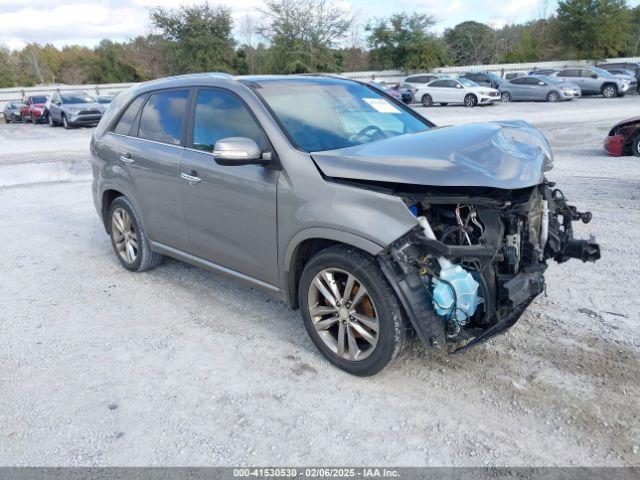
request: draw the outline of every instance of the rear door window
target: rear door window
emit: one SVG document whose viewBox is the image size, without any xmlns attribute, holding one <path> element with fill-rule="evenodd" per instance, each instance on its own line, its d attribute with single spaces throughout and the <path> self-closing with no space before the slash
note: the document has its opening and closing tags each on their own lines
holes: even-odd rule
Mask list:
<svg viewBox="0 0 640 480">
<path fill-rule="evenodd" d="M 161 92 L 152 93 L 145 104 L 141 114 L 138 132 L 138 137 L 144 139 L 175 145 L 179 145 L 181 141 L 181 137 L 183 122 L 186 110 L 189 94 L 189 90 L 173 90 Z"/>
<path fill-rule="evenodd" d="M 136 98 L 129 106 L 122 115 L 115 128 L 114 133 L 125 135 L 129 135 L 131 127 L 136 116 L 142 104 L 145 96 L 143 95 Z"/>
</svg>

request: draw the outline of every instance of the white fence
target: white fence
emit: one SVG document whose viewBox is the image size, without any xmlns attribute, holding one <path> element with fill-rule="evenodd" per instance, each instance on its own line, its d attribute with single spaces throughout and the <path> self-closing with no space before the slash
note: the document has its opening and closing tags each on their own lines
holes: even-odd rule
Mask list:
<svg viewBox="0 0 640 480">
<path fill-rule="evenodd" d="M 86 85 L 54 85 L 31 87 L 0 89 L 0 109 L 4 109 L 4 104 L 8 101 L 19 101 L 29 94 L 42 94 L 49 95 L 56 91 L 74 91 L 81 90 L 96 95 L 116 93 L 132 86 L 135 83 L 118 83 L 120 84 Z M 456 74 L 468 71 L 483 71 L 492 72 L 502 76 L 508 73 L 521 72 L 527 72 L 539 68 L 561 68 L 569 66 L 588 66 L 596 63 L 588 60 L 560 60 L 558 61 L 503 64 L 443 67 L 434 70 L 440 73 Z M 403 79 L 408 73 L 400 70 L 386 70 L 382 71 L 370 71 L 348 72 L 343 73 L 345 77 L 361 80 L 373 80 L 387 82 L 397 82 Z M 640 57 L 633 57 L 629 58 L 617 58 L 603 60 L 597 63 L 613 62 L 621 62 L 640 63 Z"/>
</svg>

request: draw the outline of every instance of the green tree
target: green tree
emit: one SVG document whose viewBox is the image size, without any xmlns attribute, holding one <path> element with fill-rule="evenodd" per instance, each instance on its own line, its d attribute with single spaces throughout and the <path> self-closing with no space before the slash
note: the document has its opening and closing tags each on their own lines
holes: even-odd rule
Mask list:
<svg viewBox="0 0 640 480">
<path fill-rule="evenodd" d="M 454 64 L 461 65 L 475 65 L 492 63 L 496 60 L 496 34 L 488 25 L 473 21 L 467 21 L 457 25 L 451 29 L 447 29 L 444 34 L 444 38 L 448 51 L 449 58 Z"/>
<path fill-rule="evenodd" d="M 15 85 L 16 81 L 16 70 L 14 65 L 12 65 L 12 59 L 11 52 L 7 46 L 0 44 L 0 88 L 11 87 Z"/>
<path fill-rule="evenodd" d="M 213 71 L 231 71 L 235 55 L 235 42 L 232 36 L 233 23 L 230 9 L 226 7 L 211 7 L 206 1 L 203 5 L 183 6 L 177 9 L 167 9 L 160 7 L 151 9 L 150 15 L 153 26 L 160 32 L 160 36 L 163 42 L 157 42 L 156 46 L 161 49 L 165 63 L 165 70 L 171 74 Z"/>
<path fill-rule="evenodd" d="M 109 83 L 132 82 L 139 81 L 141 78 L 135 68 L 125 60 L 125 47 L 123 44 L 115 43 L 109 40 L 102 40 L 95 50 L 96 58 L 95 83 Z"/>
<path fill-rule="evenodd" d="M 599 59 L 611 56 L 612 57 L 624 52 L 626 37 L 629 31 L 629 11 L 625 0 L 561 0 L 558 5 L 557 16 L 561 35 L 570 51 L 577 57 L 582 58 Z"/>
<path fill-rule="evenodd" d="M 265 23 L 257 29 L 258 33 L 270 43 L 271 60 L 268 69 L 273 72 L 287 73 L 327 72 L 340 70 L 340 57 L 332 50 L 346 35 L 353 21 L 346 11 L 329 0 L 265 0 L 265 8 L 261 11 Z"/>
<path fill-rule="evenodd" d="M 442 65 L 445 57 L 441 42 L 430 31 L 435 23 L 434 18 L 430 15 L 414 13 L 413 14 L 397 13 L 388 18 L 377 20 L 370 24 L 366 28 L 370 50 L 370 61 L 373 68 L 397 68 L 405 70 L 428 69 Z"/>
</svg>

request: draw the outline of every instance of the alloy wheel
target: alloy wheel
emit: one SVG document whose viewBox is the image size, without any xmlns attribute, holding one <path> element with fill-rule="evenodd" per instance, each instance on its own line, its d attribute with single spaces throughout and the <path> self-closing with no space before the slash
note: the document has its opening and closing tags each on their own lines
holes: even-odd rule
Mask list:
<svg viewBox="0 0 640 480">
<path fill-rule="evenodd" d="M 501 100 L 503 103 L 507 103 L 511 102 L 511 97 L 509 93 L 507 92 L 503 92 L 501 95 Z"/>
<path fill-rule="evenodd" d="M 558 102 L 559 100 L 559 95 L 555 92 L 550 92 L 548 96 L 548 101 L 551 102 Z"/>
<path fill-rule="evenodd" d="M 616 91 L 614 87 L 612 86 L 606 86 L 603 91 L 603 95 L 607 98 L 611 98 L 615 96 L 616 95 Z"/>
<path fill-rule="evenodd" d="M 128 263 L 134 263 L 138 254 L 138 238 L 131 218 L 128 212 L 122 208 L 118 208 L 113 211 L 112 218 L 112 234 L 116 249 L 121 258 Z"/>
<path fill-rule="evenodd" d="M 475 107 L 477 101 L 475 96 L 473 95 L 467 95 L 464 100 L 464 102 L 465 106 L 470 107 Z"/>
<path fill-rule="evenodd" d="M 326 268 L 316 274 L 309 288 L 308 297 L 309 313 L 316 332 L 326 347 L 340 358 L 352 361 L 360 361 L 370 356 L 378 343 L 380 324 L 377 312 L 370 294 L 358 278 L 352 274 L 343 270 L 335 268 Z"/>
</svg>

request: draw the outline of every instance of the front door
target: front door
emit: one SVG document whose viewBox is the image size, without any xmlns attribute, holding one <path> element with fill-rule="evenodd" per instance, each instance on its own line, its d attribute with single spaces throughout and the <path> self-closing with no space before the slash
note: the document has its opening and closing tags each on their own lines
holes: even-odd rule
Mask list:
<svg viewBox="0 0 640 480">
<path fill-rule="evenodd" d="M 190 253 L 201 258 L 272 285 L 277 285 L 277 248 L 276 187 L 279 171 L 255 165 L 235 166 L 223 166 L 216 163 L 212 153 L 215 143 L 221 139 L 231 137 L 245 137 L 255 140 L 263 152 L 271 150 L 266 136 L 244 102 L 235 94 L 224 89 L 204 88 L 197 91 L 188 136 L 188 147 L 181 158 L 180 171 L 181 178 L 180 193 L 187 227 Z"/>
</svg>

